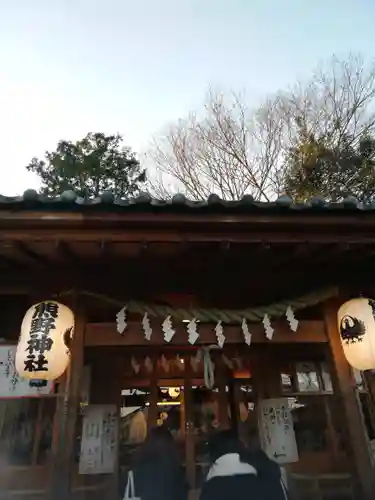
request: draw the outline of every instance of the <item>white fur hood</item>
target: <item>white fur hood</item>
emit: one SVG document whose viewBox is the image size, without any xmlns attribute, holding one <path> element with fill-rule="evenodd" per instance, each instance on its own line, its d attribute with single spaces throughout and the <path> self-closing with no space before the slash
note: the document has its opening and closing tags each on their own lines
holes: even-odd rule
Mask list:
<svg viewBox="0 0 375 500">
<path fill-rule="evenodd" d="M 206 482 L 214 478 L 214 477 L 225 476 L 244 475 L 248 474 L 257 475 L 256 469 L 251 465 L 247 463 L 241 462 L 239 454 L 227 454 L 222 456 L 217 460 L 213 464 L 210 469 L 207 475 Z"/>
</svg>

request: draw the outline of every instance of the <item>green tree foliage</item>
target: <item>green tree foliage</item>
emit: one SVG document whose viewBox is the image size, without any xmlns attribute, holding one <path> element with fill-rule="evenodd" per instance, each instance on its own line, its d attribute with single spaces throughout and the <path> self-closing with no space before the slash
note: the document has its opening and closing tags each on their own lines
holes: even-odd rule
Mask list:
<svg viewBox="0 0 375 500">
<path fill-rule="evenodd" d="M 118 197 L 130 196 L 137 193 L 146 180 L 146 171 L 141 168 L 139 162 L 130 148 L 123 146 L 121 135 L 106 135 L 102 133 L 89 133 L 82 139 L 76 142 L 64 141 L 59 142 L 55 151 L 45 153 L 45 159 L 33 158 L 26 168 L 30 171 L 36 173 L 42 182 L 41 193 L 45 195 L 56 196 L 66 190 L 73 189 L 79 196 L 88 197 L 97 196 L 106 190 L 111 190 Z"/>
<path fill-rule="evenodd" d="M 321 196 L 328 200 L 339 201 L 348 196 L 353 196 L 362 201 L 372 201 L 375 197 L 375 139 L 367 135 L 356 140 L 351 136 L 344 136 L 336 146 L 330 145 L 324 137 L 316 137 L 302 128 L 299 133 L 299 140 L 296 146 L 289 149 L 285 166 L 285 191 L 296 200 L 305 201 L 314 196 Z"/>
</svg>

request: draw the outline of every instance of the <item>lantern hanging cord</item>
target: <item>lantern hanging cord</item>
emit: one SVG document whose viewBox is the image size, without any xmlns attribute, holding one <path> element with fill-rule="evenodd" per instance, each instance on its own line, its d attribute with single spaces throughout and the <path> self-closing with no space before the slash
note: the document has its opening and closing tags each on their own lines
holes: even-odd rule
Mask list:
<svg viewBox="0 0 375 500">
<path fill-rule="evenodd" d="M 130 301 L 125 305 L 127 312 L 143 315 L 147 313 L 149 317 L 165 317 L 170 316 L 172 319 L 181 321 L 195 319 L 203 323 L 216 323 L 220 321 L 225 324 L 241 323 L 245 319 L 250 322 L 260 322 L 266 314 L 270 317 L 274 319 L 284 316 L 289 306 L 295 311 L 316 305 L 332 297 L 337 296 L 338 292 L 337 287 L 332 287 L 304 295 L 298 298 L 278 302 L 265 306 L 242 309 L 190 308 L 176 308 L 166 305 L 149 304 L 144 302 L 134 301 Z M 124 303 L 116 299 L 111 298 L 105 295 L 87 291 L 80 291 L 81 295 L 93 298 L 113 305 L 122 308 L 124 307 Z M 60 296 L 68 295 L 72 293 L 72 290 L 58 294 Z"/>
</svg>

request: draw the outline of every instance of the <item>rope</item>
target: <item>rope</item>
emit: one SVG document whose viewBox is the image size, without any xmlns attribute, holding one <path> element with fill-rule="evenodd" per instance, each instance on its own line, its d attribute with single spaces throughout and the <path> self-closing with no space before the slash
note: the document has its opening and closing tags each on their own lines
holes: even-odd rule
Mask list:
<svg viewBox="0 0 375 500">
<path fill-rule="evenodd" d="M 215 366 L 211 358 L 210 352 L 215 349 L 219 349 L 218 345 L 212 345 L 203 347 L 198 351 L 197 356 L 197 361 L 201 361 L 203 357 L 204 375 L 204 382 L 207 389 L 213 389 L 215 383 L 214 372 Z"/>
<path fill-rule="evenodd" d="M 150 304 L 136 301 L 129 301 L 126 306 L 128 312 L 135 313 L 142 315 L 147 312 L 149 317 L 162 317 L 171 316 L 172 319 L 180 321 L 196 319 L 203 323 L 216 323 L 220 321 L 225 324 L 237 323 L 241 323 L 244 318 L 250 322 L 258 322 L 262 320 L 265 314 L 274 319 L 284 316 L 289 305 L 294 312 L 320 303 L 337 295 L 339 290 L 335 287 L 331 287 L 305 295 L 295 299 L 281 301 L 270 305 L 239 310 L 232 310 L 211 308 L 207 309 L 199 308 L 174 308 L 170 306 Z M 124 306 L 123 302 L 104 295 L 82 290 L 81 294 L 110 304 L 121 308 Z M 67 295 L 73 293 L 71 290 L 57 294 L 60 296 Z"/>
<path fill-rule="evenodd" d="M 262 320 L 265 314 L 273 318 L 277 318 L 283 316 L 290 305 L 294 312 L 310 306 L 315 305 L 337 295 L 338 289 L 333 287 L 302 296 L 296 299 L 286 301 L 282 301 L 266 306 L 237 310 L 202 309 L 204 308 L 192 309 L 175 308 L 168 306 L 161 306 L 135 301 L 130 301 L 126 306 L 127 311 L 133 313 L 143 314 L 147 313 L 149 317 L 165 317 L 169 316 L 176 320 L 196 319 L 202 322 L 240 323 L 245 319 L 251 322 L 257 322 Z M 201 347 L 197 354 L 197 361 L 203 360 L 204 370 L 204 382 L 206 387 L 211 390 L 214 386 L 215 382 L 214 372 L 215 366 L 211 358 L 211 351 L 220 347 L 216 345 Z M 108 303 L 117 307 L 123 308 L 124 306 L 122 302 L 104 295 L 86 291 L 80 291 L 81 295 L 93 298 Z M 74 293 L 74 291 L 71 290 L 58 294 L 58 297 Z"/>
</svg>

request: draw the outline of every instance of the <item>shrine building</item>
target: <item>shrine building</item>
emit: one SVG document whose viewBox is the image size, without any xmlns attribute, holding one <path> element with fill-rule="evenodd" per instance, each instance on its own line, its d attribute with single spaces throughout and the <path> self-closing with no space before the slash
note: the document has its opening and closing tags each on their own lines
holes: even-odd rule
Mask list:
<svg viewBox="0 0 375 500">
<path fill-rule="evenodd" d="M 0 351 L 0 499 L 25 500 L 118 500 L 125 477 L 151 426 L 167 425 L 176 441 L 193 497 L 198 495 L 209 466 L 206 450 L 207 439 L 220 429 L 232 428 L 249 448 L 256 443 L 281 466 L 293 499 L 375 499 L 375 328 L 373 299 L 375 295 L 375 205 L 363 205 L 351 197 L 340 203 L 327 203 L 318 197 L 305 204 L 295 204 L 285 195 L 272 203 L 256 202 L 249 195 L 238 201 L 225 201 L 214 195 L 203 201 L 190 201 L 180 194 L 164 202 L 143 194 L 132 200 L 115 199 L 109 191 L 95 199 L 83 199 L 68 191 L 53 199 L 41 197 L 33 189 L 16 198 L 0 196 L 0 299 L 3 310 Z"/>
</svg>

